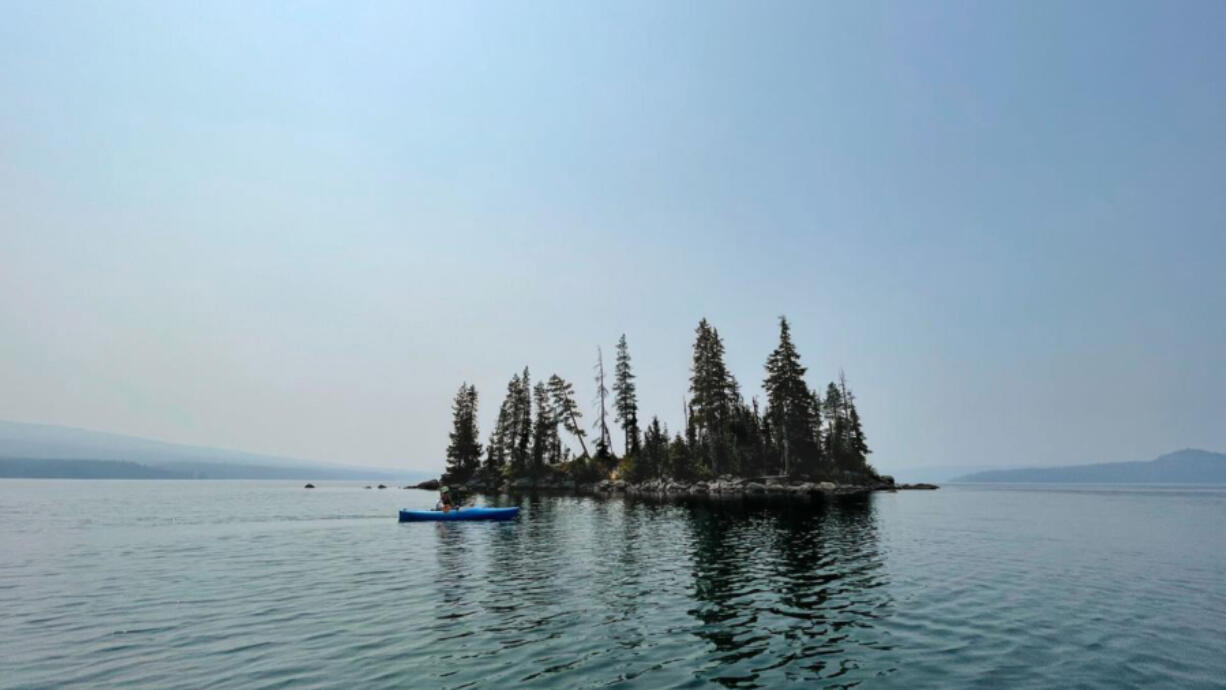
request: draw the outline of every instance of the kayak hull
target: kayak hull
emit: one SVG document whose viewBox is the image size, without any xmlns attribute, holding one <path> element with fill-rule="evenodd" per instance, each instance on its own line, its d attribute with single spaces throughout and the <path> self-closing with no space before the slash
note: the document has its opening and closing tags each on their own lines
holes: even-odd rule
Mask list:
<svg viewBox="0 0 1226 690">
<path fill-rule="evenodd" d="M 497 508 L 475 507 L 467 507 L 446 512 L 430 510 L 399 510 L 399 522 L 430 521 L 466 521 L 489 520 L 505 521 L 515 518 L 519 512 L 519 507 Z"/>
</svg>

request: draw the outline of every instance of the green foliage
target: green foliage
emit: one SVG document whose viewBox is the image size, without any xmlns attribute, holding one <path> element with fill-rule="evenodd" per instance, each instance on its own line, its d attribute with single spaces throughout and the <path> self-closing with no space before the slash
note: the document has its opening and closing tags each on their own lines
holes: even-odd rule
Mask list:
<svg viewBox="0 0 1226 690">
<path fill-rule="evenodd" d="M 543 382 L 538 382 L 533 389 L 533 398 L 536 409 L 536 416 L 533 425 L 531 461 L 528 474 L 533 477 L 543 477 L 548 468 L 555 466 L 562 461 L 562 449 L 560 437 L 558 433 L 558 420 L 551 404 L 547 387 Z"/>
<path fill-rule="evenodd" d="M 594 483 L 608 478 L 608 472 L 591 459 L 585 455 L 571 461 L 568 468 L 570 476 L 578 483 Z"/>
<path fill-rule="evenodd" d="M 574 436 L 580 444 L 584 457 L 589 454 L 584 440 L 585 432 L 579 424 L 582 414 L 575 399 L 573 385 L 554 373 L 549 380 L 548 387 L 553 407 L 554 416 L 566 431 Z"/>
<path fill-rule="evenodd" d="M 505 471 L 507 452 L 505 441 L 510 422 L 510 414 L 507 401 L 503 401 L 497 420 L 486 447 L 486 457 L 481 472 L 485 481 L 500 481 L 505 475 Z"/>
<path fill-rule="evenodd" d="M 446 450 L 447 468 L 443 475 L 443 481 L 450 483 L 464 483 L 473 478 L 478 470 L 482 451 L 476 419 L 478 399 L 476 388 L 465 383 L 460 386 L 453 403 L 453 430 L 450 435 L 450 442 Z"/>
<path fill-rule="evenodd" d="M 780 317 L 780 339 L 778 347 L 769 355 L 765 366 L 767 374 L 764 382 L 768 403 L 766 415 L 770 420 L 773 435 L 771 443 L 779 452 L 779 464 L 775 470 L 782 474 L 794 475 L 799 473 L 812 474 L 818 470 L 822 459 L 819 412 L 813 396 L 804 380 L 806 369 L 800 362 L 800 356 L 791 340 L 789 325 L 785 317 Z"/>
<path fill-rule="evenodd" d="M 870 452 L 853 394 L 841 372 L 838 383 L 830 382 L 823 397 L 806 385 L 805 373 L 786 318 L 779 318 L 779 344 L 766 359 L 763 385 L 767 398 L 765 411 L 760 410 L 757 398 L 747 405 L 724 361 L 724 346 L 717 330 L 702 318 L 695 332 L 684 432 L 672 437 L 656 416 L 643 432 L 638 428 L 638 403 L 625 334 L 619 339 L 613 385 L 615 418 L 625 433 L 626 457 L 619 462 L 612 449 L 607 425 L 605 376 L 599 347 L 595 374 L 597 413 L 595 454 L 589 454 L 573 385 L 556 374 L 532 387 L 527 368 L 512 377 L 485 449 L 485 461 L 477 468 L 482 449 L 477 440 L 475 387 L 462 384 L 453 404 L 453 427 L 447 452 L 446 481 L 460 483 L 478 473 L 489 481 L 560 474 L 582 484 L 602 480 L 616 470 L 617 476 L 636 482 L 655 479 L 700 480 L 722 475 L 756 476 L 786 474 L 794 477 L 838 478 L 844 474 L 876 476 L 866 459 Z M 583 453 L 574 460 L 561 440 L 560 429 L 577 439 Z"/>
<path fill-rule="evenodd" d="M 825 451 L 836 470 L 857 474 L 869 474 L 867 455 L 871 452 L 868 448 L 858 412 L 855 407 L 853 393 L 847 388 L 845 376 L 840 372 L 839 383 L 829 382 L 823 406 L 823 411 L 826 421 L 824 440 Z"/>
<path fill-rule="evenodd" d="M 689 423 L 697 443 L 698 458 L 712 474 L 733 471 L 732 462 L 735 458 L 734 440 L 730 437 L 730 427 L 735 408 L 739 401 L 738 385 L 724 363 L 724 345 L 717 331 L 703 318 L 698 325 L 692 353 L 692 360 L 689 411 Z"/>
<path fill-rule="evenodd" d="M 626 458 L 621 465 L 625 468 L 623 477 L 630 481 L 639 482 L 663 478 L 670 475 L 667 471 L 669 463 L 669 441 L 667 429 L 662 426 L 657 418 L 653 418 L 647 428 L 640 451 L 636 456 Z"/>
<path fill-rule="evenodd" d="M 617 345 L 617 355 L 613 389 L 616 396 L 615 403 L 615 418 L 624 430 L 624 454 L 629 455 L 637 455 L 640 445 L 637 412 L 637 399 L 634 378 L 631 368 L 626 336 L 622 334 Z"/>
<path fill-rule="evenodd" d="M 483 473 L 487 479 L 496 481 L 504 477 L 521 477 L 526 473 L 531 453 L 532 418 L 529 370 L 525 367 L 523 373 L 514 375 L 508 384 L 506 396 L 500 408 L 498 419 L 487 446 L 487 455 Z"/>
</svg>

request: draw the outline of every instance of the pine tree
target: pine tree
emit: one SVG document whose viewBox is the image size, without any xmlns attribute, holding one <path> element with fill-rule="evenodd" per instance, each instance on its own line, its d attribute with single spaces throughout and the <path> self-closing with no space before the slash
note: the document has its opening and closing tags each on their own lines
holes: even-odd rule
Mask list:
<svg viewBox="0 0 1226 690">
<path fill-rule="evenodd" d="M 549 380 L 548 387 L 553 406 L 553 412 L 555 417 L 566 431 L 576 437 L 583 451 L 583 456 L 589 456 L 584 440 L 585 432 L 578 422 L 582 415 L 575 400 L 573 385 L 555 374 Z"/>
<path fill-rule="evenodd" d="M 616 395 L 615 408 L 615 418 L 624 430 L 624 453 L 629 456 L 637 455 L 639 448 L 639 433 L 637 417 L 637 403 L 635 377 L 631 370 L 629 353 L 625 334 L 622 334 L 618 342 L 614 384 L 613 389 Z"/>
<path fill-rule="evenodd" d="M 840 380 L 844 401 L 844 405 L 847 411 L 847 450 L 849 457 L 849 462 L 857 472 L 872 472 L 867 463 L 867 455 L 872 452 L 867 445 L 860 417 L 855 404 L 855 395 L 846 385 L 845 377 L 840 372 Z"/>
<path fill-rule="evenodd" d="M 504 477 L 508 451 L 507 443 L 513 419 L 511 407 L 512 398 L 509 393 L 501 405 L 496 423 L 492 431 L 486 447 L 486 458 L 482 470 L 487 481 L 494 482 L 500 481 Z M 517 385 L 517 376 L 507 388 Z"/>
<path fill-rule="evenodd" d="M 669 444 L 667 466 L 665 474 L 675 479 L 684 480 L 693 478 L 696 474 L 692 450 L 693 446 L 678 434 Z"/>
<path fill-rule="evenodd" d="M 732 454 L 729 426 L 739 396 L 737 383 L 724 363 L 724 347 L 716 329 L 712 328 L 704 317 L 700 322 L 696 330 L 691 377 L 691 392 L 689 424 L 693 426 L 693 433 L 711 474 L 718 475 L 722 467 L 729 471 L 735 468 L 727 466 Z"/>
<path fill-rule="evenodd" d="M 472 479 L 479 467 L 482 446 L 478 440 L 479 434 L 476 421 L 478 396 L 475 387 L 465 384 L 460 385 L 453 403 L 453 430 L 450 435 L 450 442 L 446 450 L 447 468 L 443 476 L 444 481 L 450 483 L 463 483 Z"/>
<path fill-rule="evenodd" d="M 633 481 L 643 481 L 662 478 L 667 464 L 669 440 L 667 429 L 662 426 L 654 416 L 645 433 L 641 450 L 633 459 L 634 475 Z"/>
<path fill-rule="evenodd" d="M 850 470 L 855 469 L 849 461 L 849 450 L 846 408 L 842 389 L 833 382 L 828 385 L 823 407 L 823 412 L 826 422 L 826 429 L 824 437 L 825 453 L 830 462 L 835 467 L 841 470 Z"/>
<path fill-rule="evenodd" d="M 533 425 L 531 462 L 529 470 L 530 476 L 537 477 L 542 475 L 546 466 L 556 465 L 560 460 L 560 441 L 557 430 L 558 424 L 549 397 L 548 389 L 543 382 L 538 382 L 533 389 L 533 396 L 536 409 L 536 417 Z"/>
<path fill-rule="evenodd" d="M 806 369 L 800 362 L 800 357 L 790 337 L 790 328 L 786 318 L 780 316 L 780 336 L 779 345 L 769 356 L 765 365 L 767 376 L 764 382 L 768 403 L 766 414 L 777 437 L 774 441 L 781 451 L 781 469 L 784 474 L 794 474 L 798 469 L 812 472 L 820 455 L 820 443 L 814 434 L 813 403 L 809 389 L 804 380 Z"/>
<path fill-rule="evenodd" d="M 815 453 L 816 457 L 813 463 L 813 473 L 819 475 L 828 474 L 830 467 L 830 458 L 826 452 L 823 440 L 823 425 L 822 418 L 823 400 L 818 391 L 810 388 L 809 393 L 810 412 L 809 416 L 810 428 L 809 432 L 816 446 Z"/>
<path fill-rule="evenodd" d="M 531 452 L 531 434 L 532 428 L 531 391 L 529 369 L 525 367 L 515 387 L 507 393 L 515 398 L 512 404 L 512 414 L 513 426 L 510 437 L 509 466 L 511 477 L 524 476 L 529 464 Z"/>
</svg>

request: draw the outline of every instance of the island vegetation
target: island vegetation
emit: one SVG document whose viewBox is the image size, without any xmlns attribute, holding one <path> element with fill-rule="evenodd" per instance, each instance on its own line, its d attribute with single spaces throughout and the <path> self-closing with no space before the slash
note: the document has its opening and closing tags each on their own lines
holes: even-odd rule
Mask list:
<svg viewBox="0 0 1226 690">
<path fill-rule="evenodd" d="M 779 343 L 765 360 L 765 407 L 755 397 L 746 403 L 737 380 L 725 364 L 723 339 L 705 318 L 697 325 L 683 429 L 671 430 L 655 416 L 643 424 L 639 409 L 629 347 L 624 333 L 618 342 L 611 380 L 607 378 L 603 354 L 598 347 L 595 371 L 596 401 L 590 439 L 572 383 L 555 374 L 534 383 L 527 367 L 511 377 L 493 429 L 484 445 L 480 440 L 477 418 L 479 395 L 474 385 L 462 383 L 453 401 L 453 423 L 442 482 L 484 491 L 504 487 L 575 487 L 616 483 L 618 488 L 686 486 L 718 487 L 720 483 L 768 482 L 776 486 L 882 485 L 893 481 L 879 476 L 866 460 L 870 452 L 854 395 L 842 373 L 821 392 L 810 387 L 786 317 L 779 318 Z M 615 452 L 610 423 L 620 426 L 621 456 Z M 579 446 L 574 455 L 564 438 Z"/>
</svg>

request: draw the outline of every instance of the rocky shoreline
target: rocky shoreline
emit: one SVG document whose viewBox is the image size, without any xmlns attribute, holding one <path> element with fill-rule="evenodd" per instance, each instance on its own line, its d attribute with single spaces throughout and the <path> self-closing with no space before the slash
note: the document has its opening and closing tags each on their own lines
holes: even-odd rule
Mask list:
<svg viewBox="0 0 1226 690">
<path fill-rule="evenodd" d="M 867 478 L 838 483 L 834 482 L 790 481 L 779 478 L 746 479 L 727 476 L 712 480 L 688 482 L 661 479 L 632 484 L 622 480 L 605 480 L 593 483 L 578 483 L 562 479 L 547 478 L 536 480 L 525 478 L 494 484 L 475 479 L 460 486 L 469 493 L 494 493 L 532 491 L 561 492 L 594 495 L 667 496 L 710 496 L 714 497 L 848 495 L 879 491 L 892 492 L 900 490 L 936 490 L 938 486 L 931 484 L 896 484 L 892 477 Z M 429 480 L 408 488 L 438 490 L 439 480 Z"/>
</svg>

